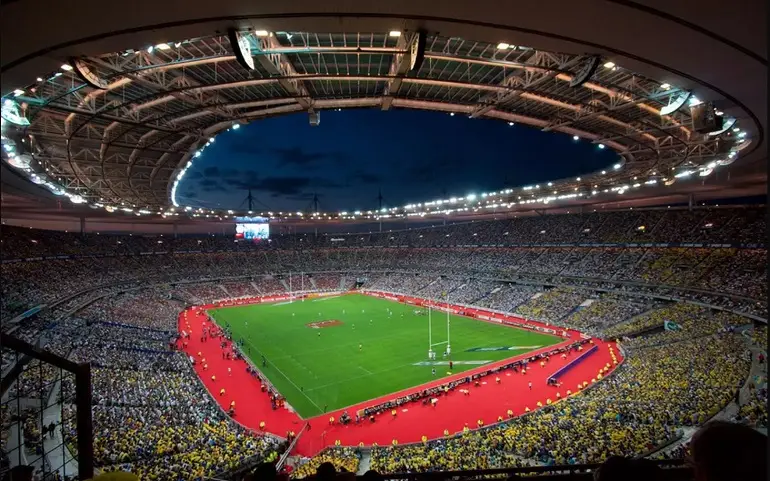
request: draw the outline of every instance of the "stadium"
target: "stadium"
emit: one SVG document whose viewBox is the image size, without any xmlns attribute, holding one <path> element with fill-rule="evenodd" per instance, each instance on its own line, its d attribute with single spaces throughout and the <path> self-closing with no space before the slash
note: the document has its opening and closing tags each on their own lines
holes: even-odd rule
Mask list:
<svg viewBox="0 0 770 481">
<path fill-rule="evenodd" d="M 60 480 L 92 479 L 197 480 L 364 478 L 394 479 L 550 479 L 749 480 L 767 475 L 767 111 L 766 5 L 752 1 L 739 12 L 709 1 L 693 9 L 661 2 L 555 2 L 515 6 L 482 1 L 431 5 L 400 1 L 367 5 L 335 0 L 319 5 L 301 0 L 255 6 L 239 0 L 163 4 L 137 0 L 118 14 L 106 13 L 102 4 L 84 0 L 74 9 L 52 0 L 15 0 L 0 5 L 2 94 L 2 225 L 0 229 L 2 350 L 0 472 L 9 479 Z M 462 163 L 427 158 L 428 172 L 394 172 L 400 183 L 425 187 L 399 204 L 374 191 L 368 204 L 325 209 L 332 198 L 284 186 L 284 193 L 309 206 L 273 209 L 259 201 L 269 194 L 265 148 L 254 180 L 241 171 L 227 174 L 220 147 L 278 119 L 299 119 L 320 132 L 341 110 L 389 115 L 391 111 L 433 115 L 380 132 L 370 149 L 412 157 L 432 131 L 421 119 L 486 123 L 515 133 L 537 131 L 567 162 L 542 156 L 549 178 L 471 189 L 472 170 L 494 169 L 478 154 Z M 338 195 L 369 188 L 375 173 L 397 170 L 397 160 L 364 172 L 357 164 L 346 182 L 328 182 Z M 446 170 L 470 182 L 440 196 L 422 195 Z M 247 197 L 241 206 L 206 203 L 210 193 Z M 281 158 L 310 172 L 309 160 L 287 146 Z M 604 161 L 583 169 L 576 148 Z M 343 179 L 345 163 L 337 159 L 332 174 Z M 509 140 L 504 150 L 524 149 Z M 461 143 L 445 131 L 445 143 Z M 365 136 L 358 126 L 346 136 Z"/>
</svg>

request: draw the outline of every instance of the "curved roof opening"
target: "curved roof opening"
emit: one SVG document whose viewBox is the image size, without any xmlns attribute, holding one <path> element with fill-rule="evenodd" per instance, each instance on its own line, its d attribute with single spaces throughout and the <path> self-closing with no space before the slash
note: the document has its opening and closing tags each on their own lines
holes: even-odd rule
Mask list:
<svg viewBox="0 0 770 481">
<path fill-rule="evenodd" d="M 312 119 L 346 109 L 426 110 L 445 115 L 530 127 L 614 152 L 622 158 L 612 170 L 587 169 L 587 175 L 562 174 L 556 163 L 547 190 L 503 174 L 502 180 L 515 188 L 486 187 L 494 201 L 455 197 L 460 203 L 434 197 L 393 194 L 397 206 L 387 209 L 386 216 L 426 216 L 528 205 L 534 207 L 577 200 L 597 202 L 664 187 L 673 191 L 727 176 L 763 143 L 763 133 L 756 131 L 751 112 L 730 98 L 715 99 L 710 88 L 664 72 L 640 68 L 638 62 L 605 52 L 575 53 L 574 48 L 548 50 L 522 44 L 512 34 L 499 41 L 479 41 L 421 27 L 389 31 L 358 31 L 258 30 L 242 26 L 226 35 L 221 30 L 184 40 L 167 39 L 124 49 L 61 59 L 65 63 L 47 68 L 31 84 L 20 85 L 3 99 L 19 105 L 19 115 L 30 124 L 4 139 L 4 147 L 12 140 L 7 162 L 55 194 L 92 207 L 145 215 L 177 215 L 193 209 L 176 201 L 185 174 L 214 150 L 216 135 L 252 122 L 295 113 L 306 113 Z M 307 196 L 329 180 L 303 172 L 302 178 L 282 190 L 290 195 Z M 448 196 L 468 196 L 468 190 L 484 188 L 481 181 L 467 185 L 437 187 Z M 342 207 L 330 204 L 324 218 L 345 218 L 341 209 L 355 209 L 356 200 Z M 266 187 L 255 173 L 250 180 L 258 187 Z M 702 117 L 719 118 L 704 127 Z M 298 177 L 289 171 L 272 178 Z M 213 201 L 220 210 L 231 201 Z"/>
<path fill-rule="evenodd" d="M 379 196 L 381 192 L 383 206 L 393 207 L 447 197 L 458 197 L 528 185 L 547 184 L 553 180 L 612 170 L 620 159 L 613 151 L 562 133 L 544 132 L 525 126 L 488 119 L 473 119 L 464 115 L 426 111 L 361 109 L 323 111 L 319 126 L 311 126 L 307 115 L 295 114 L 256 121 L 219 135 L 187 171 L 176 190 L 176 200 L 180 205 L 198 208 L 244 210 L 248 191 L 252 189 L 254 210 L 281 211 L 351 211 L 379 209 Z"/>
</svg>

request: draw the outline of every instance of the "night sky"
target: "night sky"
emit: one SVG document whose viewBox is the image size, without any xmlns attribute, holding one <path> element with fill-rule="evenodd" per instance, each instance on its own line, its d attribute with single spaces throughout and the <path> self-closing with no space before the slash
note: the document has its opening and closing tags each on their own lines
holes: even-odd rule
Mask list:
<svg viewBox="0 0 770 481">
<path fill-rule="evenodd" d="M 306 112 L 256 121 L 239 129 L 220 134 L 188 170 L 177 191 L 178 204 L 217 209 L 246 209 L 245 199 L 248 187 L 253 189 L 255 211 L 310 211 L 314 192 L 318 195 L 320 211 L 370 210 L 377 207 L 378 189 L 382 190 L 384 206 L 388 207 L 521 186 L 589 173 L 609 166 L 617 162 L 617 155 L 609 149 L 601 149 L 586 141 L 575 141 L 566 134 L 540 131 L 523 125 L 510 126 L 503 121 L 475 119 L 435 112 L 403 110 L 345 110 L 321 112 L 320 126 L 311 128 Z"/>
</svg>

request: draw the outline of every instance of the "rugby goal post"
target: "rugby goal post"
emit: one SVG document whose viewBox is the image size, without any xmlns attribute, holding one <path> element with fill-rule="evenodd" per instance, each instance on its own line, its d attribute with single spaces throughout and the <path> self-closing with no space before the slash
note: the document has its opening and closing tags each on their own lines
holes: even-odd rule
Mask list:
<svg viewBox="0 0 770 481">
<path fill-rule="evenodd" d="M 445 341 L 437 342 L 433 343 L 432 330 L 432 305 L 428 303 L 428 324 L 429 328 L 428 331 L 429 342 L 428 359 L 433 362 L 436 358 L 436 352 L 434 351 L 434 347 L 445 345 L 445 352 L 447 356 L 451 355 L 450 334 L 450 325 L 449 306 L 447 303 L 446 316 L 446 331 L 447 335 Z"/>
</svg>

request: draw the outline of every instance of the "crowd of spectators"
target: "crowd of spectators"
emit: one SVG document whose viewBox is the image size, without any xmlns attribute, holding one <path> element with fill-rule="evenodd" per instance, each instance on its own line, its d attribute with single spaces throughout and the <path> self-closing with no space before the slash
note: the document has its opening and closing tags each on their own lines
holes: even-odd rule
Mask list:
<svg viewBox="0 0 770 481">
<path fill-rule="evenodd" d="M 750 335 L 752 345 L 765 351 L 766 353 L 768 350 L 768 330 L 767 325 L 755 325 L 753 329 L 751 330 Z"/>
<path fill-rule="evenodd" d="M 417 274 L 388 274 L 386 275 L 378 276 L 368 281 L 365 285 L 366 288 L 371 290 L 416 295 L 430 283 L 437 278 L 424 276 Z"/>
<path fill-rule="evenodd" d="M 94 458 L 96 467 L 105 471 L 118 470 L 130 471 L 143 479 L 178 479 L 181 473 L 197 478 L 214 476 L 231 470 L 254 458 L 274 460 L 282 449 L 278 439 L 248 431 L 233 422 L 216 404 L 199 381 L 186 356 L 172 347 L 176 338 L 175 317 L 181 306 L 172 307 L 155 289 L 120 295 L 113 300 L 102 299 L 81 311 L 83 318 L 67 318 L 46 325 L 38 334 L 45 349 L 76 362 L 89 362 L 92 367 L 92 411 L 94 431 Z M 64 413 L 61 423 L 62 435 L 70 450 L 76 455 L 77 435 L 73 403 L 75 386 L 73 377 L 48 364 L 31 361 L 13 386 L 19 386 L 12 393 L 31 398 L 48 398 L 54 383 L 60 382 L 59 399 Z M 40 432 L 25 424 L 25 436 Z M 136 302 L 138 307 L 127 309 L 129 302 Z M 150 308 L 146 311 L 141 310 L 141 303 Z"/>
<path fill-rule="evenodd" d="M 631 456 L 645 453 L 677 436 L 679 427 L 701 425 L 728 404 L 747 377 L 749 363 L 744 354 L 745 345 L 739 334 L 724 332 L 706 341 L 693 340 L 647 349 L 640 353 L 633 353 L 617 372 L 591 387 L 560 402 L 483 430 L 465 432 L 458 436 L 416 445 L 380 447 L 372 451 L 372 469 L 382 473 L 394 472 L 463 469 L 482 469 L 511 466 L 523 458 L 546 464 L 567 464 L 601 462 L 611 455 Z"/>
<path fill-rule="evenodd" d="M 236 282 L 222 282 L 222 287 L 227 294 L 227 298 L 246 298 L 258 296 L 259 293 L 251 282 L 247 281 L 240 281 Z"/>
<path fill-rule="evenodd" d="M 463 283 L 463 279 L 450 278 L 441 276 L 432 281 L 432 282 L 416 293 L 417 294 L 422 297 L 444 301 L 448 298 L 454 298 L 451 292 L 460 287 Z"/>
<path fill-rule="evenodd" d="M 528 301 L 518 306 L 514 311 L 517 314 L 528 319 L 561 324 L 561 320 L 581 305 L 590 296 L 590 292 L 581 289 L 567 288 L 553 288 L 533 297 Z"/>
<path fill-rule="evenodd" d="M 331 463 L 338 472 L 356 473 L 358 469 L 361 456 L 357 449 L 348 447 L 333 447 L 325 449 L 311 458 L 303 458 L 300 463 L 292 472 L 292 478 L 299 479 L 310 477 L 315 474 L 320 465 L 324 463 Z"/>
<path fill-rule="evenodd" d="M 195 300 L 195 303 L 207 303 L 228 298 L 228 294 L 219 283 L 204 284 L 186 284 L 183 289 L 189 295 Z"/>
<path fill-rule="evenodd" d="M 278 294 L 284 294 L 288 293 L 289 289 L 289 285 L 285 280 L 274 277 L 267 276 L 260 279 L 258 285 L 260 290 L 263 295 Z"/>
<path fill-rule="evenodd" d="M 651 310 L 626 322 L 620 323 L 610 327 L 604 330 L 604 335 L 609 338 L 630 337 L 640 333 L 653 330 L 664 330 L 666 321 L 673 324 L 669 324 L 671 328 L 675 328 L 674 324 L 679 326 L 686 324 L 690 327 L 697 327 L 698 322 L 696 320 L 706 319 L 708 314 L 708 309 L 694 304 L 684 303 L 671 303 L 665 306 Z"/>
<path fill-rule="evenodd" d="M 278 236 L 271 246 L 226 242 L 220 237 L 168 238 L 71 234 L 2 227 L 3 259 L 36 259 L 2 264 L 2 316 L 5 320 L 37 304 L 63 302 L 17 325 L 4 324 L 3 330 L 75 362 L 90 362 L 93 368 L 93 410 L 96 466 L 108 470 L 129 470 L 145 479 L 178 479 L 181 472 L 206 478 L 237 467 L 250 458 L 275 459 L 281 448 L 275 438 L 251 433 L 229 420 L 205 391 L 185 357 L 172 348 L 179 312 L 185 303 L 289 292 L 288 272 L 311 272 L 291 276 L 291 290 L 308 289 L 330 291 L 363 279 L 365 288 L 491 308 L 620 340 L 629 357 L 614 374 L 574 396 L 528 414 L 485 429 L 416 445 L 379 447 L 372 450 L 372 470 L 387 472 L 500 467 L 534 462 L 550 464 L 597 462 L 614 454 L 629 456 L 646 452 L 676 436 L 679 427 L 701 425 L 729 403 L 749 375 L 748 341 L 735 330 L 751 321 L 732 312 L 716 312 L 704 306 L 650 299 L 651 295 L 677 297 L 766 316 L 766 249 L 628 246 L 547 246 L 543 244 L 688 242 L 762 244 L 765 224 L 758 210 L 719 209 L 688 211 L 631 211 L 476 222 L 389 233 L 345 235 L 344 248 L 331 247 L 326 236 Z M 11 395 L 45 398 L 58 381 L 65 410 L 62 432 L 72 450 L 77 433 L 69 401 L 74 390 L 73 379 L 48 365 L 32 361 L 11 386 Z M 310 476 L 323 462 L 331 462 L 338 470 L 357 471 L 359 456 L 353 448 L 331 448 L 298 466 L 293 476 Z M 766 376 L 754 380 L 749 402 L 740 407 L 739 419 L 752 425 L 767 426 Z M 752 329 L 749 341 L 767 348 L 766 328 Z M 183 283 L 177 282 L 248 275 L 248 279 Z M 82 259 L 36 258 L 84 254 L 110 256 Z M 18 359 L 3 349 L 3 372 Z M 414 248 L 365 249 L 358 246 L 410 246 Z M 74 316 L 70 311 L 95 298 Z M 99 288 L 68 300 L 82 290 Z M 138 252 L 164 252 L 140 256 Z"/>
<path fill-rule="evenodd" d="M 218 284 L 186 284 L 179 289 L 188 293 L 188 297 L 203 301 L 254 294 L 269 294 L 289 291 L 287 271 L 408 270 L 422 272 L 405 289 L 417 293 L 417 283 L 427 287 L 442 275 L 456 276 L 431 285 L 427 291 L 432 295 L 457 288 L 470 276 L 572 285 L 602 282 L 614 285 L 615 289 L 643 290 L 695 300 L 713 296 L 723 307 L 736 307 L 748 313 L 761 314 L 767 307 L 766 270 L 766 249 L 627 247 L 576 247 L 442 248 L 406 249 L 326 249 L 299 251 L 273 249 L 258 253 L 248 249 L 220 252 L 175 253 L 162 255 L 97 257 L 85 259 L 45 259 L 2 264 L 2 315 L 5 320 L 37 304 L 49 303 L 87 288 L 114 283 L 142 285 L 148 282 L 165 283 L 222 277 L 257 276 L 248 281 L 228 281 Z M 382 278 L 370 288 L 392 290 L 386 278 Z M 298 291 L 303 282 L 292 278 L 292 291 Z M 29 236 L 36 236 L 37 231 L 21 230 Z M 721 294 L 702 292 L 709 288 Z"/>
<path fill-rule="evenodd" d="M 669 343 L 708 336 L 727 331 L 750 324 L 750 320 L 732 313 L 723 311 L 714 313 L 710 312 L 706 309 L 691 305 L 683 304 L 675 312 L 675 326 L 659 328 L 642 336 L 630 339 L 622 344 L 627 348 L 636 348 L 657 345 L 663 343 Z M 656 318 L 653 310 L 651 317 Z"/>
<path fill-rule="evenodd" d="M 541 288 L 534 286 L 522 285 L 503 283 L 494 289 L 485 297 L 479 300 L 477 304 L 481 307 L 486 307 L 495 310 L 506 312 L 513 312 L 517 307 L 530 299 L 537 294 L 543 292 Z"/>
<path fill-rule="evenodd" d="M 337 274 L 316 274 L 311 277 L 314 286 L 314 290 L 324 291 L 328 292 L 331 291 L 346 290 L 350 288 L 350 283 L 343 283 L 344 277 Z"/>
<path fill-rule="evenodd" d="M 485 297 L 498 287 L 502 287 L 502 283 L 473 279 L 466 279 L 463 283 L 450 293 L 449 297 L 452 303 L 468 305 L 479 305 L 479 301 Z"/>
<path fill-rule="evenodd" d="M 274 248 L 293 249 L 295 253 L 281 265 L 291 265 L 303 257 L 302 250 L 320 247 L 395 246 L 429 247 L 438 246 L 563 244 L 618 243 L 686 243 L 764 245 L 766 224 L 764 208 L 726 208 L 634 210 L 536 216 L 461 223 L 373 233 L 293 234 L 275 234 L 270 242 L 256 245 L 246 242 L 233 242 L 232 236 L 126 236 L 95 234 L 83 237 L 78 234 L 55 231 L 32 231 L 28 229 L 3 225 L 2 259 L 30 258 L 52 255 L 111 254 L 117 256 L 147 252 L 188 252 L 265 250 Z M 332 238 L 344 240 L 332 242 Z"/>
<path fill-rule="evenodd" d="M 766 371 L 763 376 L 758 376 L 750 382 L 749 397 L 746 403 L 740 406 L 739 413 L 735 416 L 735 421 L 766 429 L 768 426 L 768 418 L 767 405 L 768 401 L 767 382 Z"/>
<path fill-rule="evenodd" d="M 169 296 L 168 292 L 157 289 L 147 289 L 131 292 L 125 292 L 115 296 L 108 296 L 100 299 L 90 304 L 83 310 L 78 315 L 90 321 L 100 321 L 106 323 L 115 323 L 170 332 L 177 332 L 177 316 L 184 306 Z M 222 297 L 226 296 L 220 291 Z"/>
<path fill-rule="evenodd" d="M 573 311 L 566 317 L 561 320 L 560 324 L 579 330 L 597 334 L 614 325 L 632 318 L 650 309 L 653 305 L 636 302 L 629 302 L 621 296 L 605 293 L 592 300 L 590 304 Z"/>
</svg>

